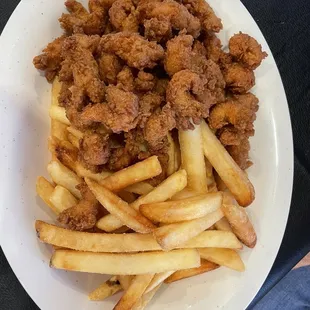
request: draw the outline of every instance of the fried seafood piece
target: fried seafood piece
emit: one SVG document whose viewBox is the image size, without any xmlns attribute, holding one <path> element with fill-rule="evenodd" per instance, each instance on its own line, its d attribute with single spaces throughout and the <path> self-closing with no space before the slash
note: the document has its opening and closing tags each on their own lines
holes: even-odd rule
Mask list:
<svg viewBox="0 0 310 310">
<path fill-rule="evenodd" d="M 240 168 L 244 170 L 248 168 L 253 164 L 249 159 L 250 144 L 248 138 L 249 137 L 244 137 L 244 139 L 240 141 L 241 142 L 237 145 L 233 145 L 225 147 L 235 161 L 239 166 Z"/>
<path fill-rule="evenodd" d="M 135 79 L 134 83 L 135 89 L 139 92 L 145 92 L 152 91 L 155 86 L 157 79 L 152 73 L 150 73 L 146 72 L 142 70 L 140 71 L 139 71 L 137 76 Z"/>
<path fill-rule="evenodd" d="M 206 31 L 208 31 L 219 32 L 223 27 L 221 20 L 221 19 L 216 16 L 214 11 L 208 3 L 204 0 L 183 0 L 182 2 L 193 15 L 198 17 L 201 23 L 202 29 Z"/>
<path fill-rule="evenodd" d="M 156 92 L 148 92 L 140 96 L 139 101 L 139 106 L 140 104 L 139 111 L 139 118 L 138 125 L 140 128 L 144 128 L 146 123 L 148 119 L 156 109 L 160 107 L 160 106 L 164 101 L 164 96 Z"/>
<path fill-rule="evenodd" d="M 224 77 L 220 68 L 215 62 L 211 60 L 207 60 L 203 68 L 203 72 L 202 77 L 206 80 L 205 89 L 203 96 L 204 97 L 208 100 L 207 98 L 210 98 L 212 104 L 217 104 L 215 103 L 223 102 L 225 99 L 225 91 L 226 83 Z"/>
<path fill-rule="evenodd" d="M 145 35 L 151 39 L 155 39 L 159 41 L 165 38 L 170 38 L 173 30 L 181 31 L 184 30 L 189 34 L 196 38 L 200 35 L 201 26 L 198 18 L 197 18 L 190 13 L 189 12 L 186 7 L 177 2 L 173 0 L 165 0 L 161 1 L 141 1 L 138 6 L 137 9 L 139 13 L 140 20 L 142 20 L 146 29 Z"/>
<path fill-rule="evenodd" d="M 161 150 L 166 143 L 167 135 L 169 131 L 176 127 L 176 122 L 174 112 L 167 104 L 161 109 L 156 110 L 148 119 L 145 125 L 144 130 L 144 136 L 151 150 L 156 151 Z"/>
<path fill-rule="evenodd" d="M 63 58 L 61 54 L 62 46 L 66 38 L 66 36 L 62 36 L 57 38 L 53 41 L 47 45 L 47 46 L 44 50 L 43 48 L 42 54 L 38 55 L 39 56 L 34 57 L 33 62 L 34 65 L 37 69 L 45 71 L 45 76 L 48 81 L 51 82 L 57 74 L 59 72 Z"/>
<path fill-rule="evenodd" d="M 172 39 L 167 42 L 167 50 L 165 55 L 164 64 L 165 69 L 167 73 L 171 76 L 180 71 L 186 69 L 188 69 L 197 73 L 202 73 L 206 62 L 207 62 L 205 49 L 199 41 L 194 42 L 194 38 L 190 35 L 180 34 L 180 35 Z"/>
<path fill-rule="evenodd" d="M 89 13 L 87 10 L 82 4 L 77 1 L 73 0 L 69 0 L 64 3 L 66 7 L 70 14 L 63 14 L 59 19 L 61 26 L 66 32 L 70 34 L 75 33 L 84 33 L 88 35 L 93 35 L 95 34 L 102 35 L 104 31 L 106 23 L 107 17 L 107 9 L 102 5 L 100 0 L 89 0 Z"/>
<path fill-rule="evenodd" d="M 204 34 L 204 37 L 203 42 L 206 49 L 206 57 L 211 60 L 218 64 L 221 68 L 225 67 L 225 65 L 232 63 L 232 56 L 228 53 L 224 52 L 222 49 L 222 45 L 220 40 L 215 34 L 215 33 L 209 31 Z"/>
<path fill-rule="evenodd" d="M 107 163 L 110 155 L 110 146 L 109 135 L 104 135 L 94 132 L 89 133 L 85 133 L 83 137 L 80 142 L 79 155 L 82 160 L 88 165 L 95 166 L 103 165 Z"/>
<path fill-rule="evenodd" d="M 234 58 L 238 62 L 239 62 L 246 67 L 252 70 L 256 69 L 261 63 L 263 59 L 267 57 L 267 53 L 262 51 L 262 46 L 252 37 L 241 32 L 239 34 L 235 34 L 234 36 L 230 38 L 229 43 L 229 49 L 230 53 Z"/>
<path fill-rule="evenodd" d="M 70 89 L 72 93 L 72 101 L 77 100 L 79 106 L 85 95 L 88 96 L 91 101 L 95 103 L 102 102 L 104 98 L 105 90 L 104 82 L 100 78 L 98 65 L 93 55 L 93 52 L 99 41 L 99 36 L 74 35 L 67 38 L 63 44 L 62 53 L 63 57 L 69 62 L 73 77 L 73 85 Z"/>
<path fill-rule="evenodd" d="M 242 94 L 248 92 L 255 84 L 255 78 L 254 71 L 245 67 L 238 63 L 233 63 L 229 64 L 224 68 L 223 73 L 227 88 L 233 93 L 238 94 Z"/>
<path fill-rule="evenodd" d="M 250 93 L 241 95 L 237 95 L 233 97 L 222 103 L 215 105 L 211 110 L 209 118 L 209 125 L 214 129 L 219 129 L 227 125 L 233 125 L 238 131 L 245 132 L 253 132 L 254 129 L 253 124 L 256 118 L 256 113 L 258 110 L 258 101 L 257 97 Z"/>
<path fill-rule="evenodd" d="M 122 89 L 126 91 L 133 92 L 135 88 L 135 79 L 131 69 L 127 66 L 124 66 L 117 76 L 117 86 Z"/>
<path fill-rule="evenodd" d="M 145 154 L 146 150 L 146 145 L 143 133 L 140 128 L 136 128 L 124 134 L 125 141 L 125 145 L 121 147 L 117 148 L 111 149 L 111 155 L 108 162 L 107 166 L 109 170 L 113 171 L 117 171 L 127 167 L 144 158 L 139 158 L 140 154 Z"/>
<path fill-rule="evenodd" d="M 78 204 L 69 208 L 65 210 L 59 214 L 58 220 L 61 224 L 66 225 L 69 229 L 73 230 L 82 231 L 93 228 L 95 226 L 98 216 L 100 212 L 101 206 L 96 199 L 85 183 L 81 183 L 76 187 L 81 191 L 82 199 L 78 203 Z"/>
<path fill-rule="evenodd" d="M 114 28 L 118 31 L 138 32 L 139 24 L 137 16 L 136 8 L 131 0 L 116 0 L 112 5 L 110 9 L 109 8 L 109 13 L 110 21 Z"/>
<path fill-rule="evenodd" d="M 108 84 L 116 84 L 117 80 L 117 76 L 121 71 L 123 67 L 123 66 L 122 62 L 119 57 L 113 54 L 105 53 L 101 53 L 97 60 L 99 71 L 100 76 L 103 81 Z"/>
<path fill-rule="evenodd" d="M 218 137 L 222 144 L 226 146 L 233 145 L 239 145 L 244 139 L 254 135 L 254 128 L 249 130 L 240 130 L 231 125 L 227 125 L 218 130 L 216 133 Z"/>
<path fill-rule="evenodd" d="M 158 93 L 159 95 L 164 96 L 166 95 L 167 85 L 168 87 L 169 79 L 167 78 L 161 78 L 157 79 L 154 89 L 154 92 Z"/>
<path fill-rule="evenodd" d="M 60 93 L 59 91 L 58 101 L 59 105 L 63 107 L 67 107 L 71 102 L 71 98 L 72 94 L 70 90 L 70 86 L 71 87 L 73 82 L 69 82 L 63 81 L 61 84 Z"/>
<path fill-rule="evenodd" d="M 156 66 L 157 62 L 164 58 L 164 51 L 162 47 L 154 42 L 150 42 L 138 34 L 133 33 L 119 32 L 120 33 L 106 35 L 101 38 L 98 50 L 100 52 L 115 53 L 119 57 L 125 61 L 126 61 L 129 66 L 141 70 L 144 68 L 152 68 Z"/>
<path fill-rule="evenodd" d="M 223 98 L 224 94 L 223 88 L 225 85 L 222 80 L 216 75 L 220 73 L 219 69 L 214 72 L 212 67 L 217 65 L 211 61 L 210 68 L 206 67 L 204 75 L 200 75 L 190 70 L 184 70 L 180 71 L 173 76 L 167 87 L 166 98 L 167 102 L 174 112 L 176 117 L 177 124 L 177 128 L 185 130 L 194 128 L 193 124 L 199 124 L 201 120 L 209 115 L 209 108 Z"/>
<path fill-rule="evenodd" d="M 127 92 L 115 86 L 111 85 L 106 88 L 106 103 L 91 104 L 86 107 L 79 115 L 80 127 L 84 128 L 91 127 L 97 123 L 101 123 L 109 129 L 114 133 L 127 132 L 136 127 L 137 123 L 137 119 L 139 111 L 139 101 L 137 95 L 131 92 Z"/>
</svg>

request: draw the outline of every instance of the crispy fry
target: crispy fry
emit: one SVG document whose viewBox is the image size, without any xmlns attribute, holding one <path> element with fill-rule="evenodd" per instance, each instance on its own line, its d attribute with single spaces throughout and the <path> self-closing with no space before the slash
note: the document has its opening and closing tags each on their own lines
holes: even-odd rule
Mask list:
<svg viewBox="0 0 310 310">
<path fill-rule="evenodd" d="M 149 193 L 143 196 L 141 196 L 134 202 L 130 206 L 136 210 L 139 210 L 140 205 L 150 203 L 161 202 L 165 201 L 169 199 L 186 186 L 187 182 L 187 176 L 185 170 L 180 170 L 173 174 L 160 184 L 153 190 Z M 113 231 L 119 228 L 123 225 L 121 221 L 111 215 L 107 215 L 99 220 L 96 225 L 100 229 L 109 232 Z"/>
<path fill-rule="evenodd" d="M 173 224 L 166 225 L 155 229 L 153 233 L 156 240 L 164 250 L 170 250 L 179 246 L 183 244 L 192 238 L 199 235 L 201 233 L 219 220 L 223 215 L 221 209 L 219 209 L 201 218 L 189 221 Z"/>
<path fill-rule="evenodd" d="M 164 282 L 164 280 L 168 278 L 170 275 L 174 273 L 174 271 L 166 271 L 168 272 L 164 272 L 156 274 L 155 274 L 152 280 L 145 291 L 145 294 L 152 291 L 154 289 Z"/>
<path fill-rule="evenodd" d="M 216 264 L 203 259 L 201 261 L 201 265 L 200 267 L 187 269 L 181 270 L 175 272 L 164 281 L 166 283 L 170 283 L 183 279 L 191 277 L 204 273 L 214 270 L 220 267 Z"/>
<path fill-rule="evenodd" d="M 236 236 L 248 247 L 252 248 L 256 245 L 257 237 L 255 231 L 251 222 L 247 214 L 245 209 L 239 206 L 236 201 L 230 193 L 226 193 L 223 201 L 222 210 Z"/>
<path fill-rule="evenodd" d="M 207 193 L 207 184 L 206 171 L 202 143 L 201 130 L 200 125 L 196 125 L 194 130 L 189 130 L 185 131 L 183 130 L 179 130 L 179 138 L 181 153 L 182 163 L 182 167 L 186 170 L 188 177 L 188 187 L 194 191 L 201 193 Z"/>
<path fill-rule="evenodd" d="M 54 190 L 54 186 L 47 180 L 43 177 L 42 176 L 38 177 L 36 184 L 36 191 L 38 195 L 57 215 L 57 209 L 50 200 L 50 198 Z"/>
<path fill-rule="evenodd" d="M 108 171 L 103 171 L 99 173 L 95 173 L 87 169 L 82 165 L 80 163 L 76 163 L 76 172 L 78 176 L 82 178 L 86 178 L 86 177 L 98 182 L 100 182 L 104 179 L 111 175 L 112 175 L 112 173 Z"/>
<path fill-rule="evenodd" d="M 232 231 L 232 229 L 229 223 L 225 217 L 223 217 L 223 218 L 219 220 L 219 221 L 215 223 L 215 227 L 217 230 L 224 231 Z"/>
<path fill-rule="evenodd" d="M 220 265 L 225 266 L 234 270 L 239 271 L 241 272 L 245 270 L 245 268 L 244 264 L 239 255 L 237 252 L 231 249 L 213 248 L 205 248 L 203 249 L 199 249 L 199 252 L 201 256 L 201 258 L 208 260 L 216 264 Z"/>
<path fill-rule="evenodd" d="M 152 185 L 146 182 L 138 182 L 140 183 L 133 184 L 125 188 L 126 191 L 134 193 L 140 195 L 145 195 L 151 192 L 154 188 Z"/>
<path fill-rule="evenodd" d="M 52 99 L 51 104 L 52 105 L 58 106 L 58 97 L 60 92 L 61 86 L 61 82 L 59 82 L 59 80 L 57 76 L 54 79 L 54 80 L 52 84 L 52 97 L 51 95 Z"/>
<path fill-rule="evenodd" d="M 53 136 L 59 139 L 60 140 L 68 140 L 68 138 L 67 125 L 58 121 L 59 120 L 51 119 L 51 136 Z"/>
<path fill-rule="evenodd" d="M 80 144 L 80 140 L 70 133 L 68 133 L 67 138 L 70 143 L 77 148 L 79 148 Z"/>
<path fill-rule="evenodd" d="M 153 222 L 159 222 L 168 224 L 191 220 L 203 217 L 212 212 L 220 208 L 222 204 L 222 195 L 221 191 L 216 193 L 211 193 L 181 200 L 149 204 L 141 205 L 139 211 Z"/>
<path fill-rule="evenodd" d="M 65 188 L 63 186 L 57 185 L 53 191 L 50 197 L 50 201 L 54 206 L 57 212 L 56 213 L 58 214 L 67 209 L 77 204 L 78 200 Z"/>
<path fill-rule="evenodd" d="M 212 132 L 207 124 L 203 121 L 201 125 L 203 141 L 203 148 L 205 155 L 219 175 L 236 199 L 241 206 L 247 206 L 255 199 L 255 194 L 253 186 L 249 180 L 246 174 L 242 171 L 229 154 L 220 142 Z"/>
<path fill-rule="evenodd" d="M 126 187 L 135 183 L 149 179 L 158 175 L 162 172 L 161 166 L 157 156 L 152 156 L 143 161 L 137 163 L 133 165 L 119 171 L 106 178 L 99 182 L 103 186 L 111 191 L 115 192 Z"/>
<path fill-rule="evenodd" d="M 150 273 L 159 273 L 171 270 L 178 270 L 197 267 L 200 266 L 200 257 L 198 251 L 194 249 L 183 249 L 167 252 L 151 252 L 131 254 L 94 253 L 90 252 L 83 252 L 68 250 L 56 250 L 53 255 L 50 262 L 50 266 L 59 269 L 93 273 L 117 275 L 134 275 Z"/>
<path fill-rule="evenodd" d="M 94 233 L 75 231 L 70 230 L 40 221 L 36 221 L 36 225 L 35 225 L 38 237 L 41 241 L 52 245 L 79 251 L 122 253 L 132 252 L 155 251 L 161 250 L 160 246 L 151 234 L 138 234 L 134 233 L 126 234 L 116 234 Z M 178 247 L 183 248 L 196 248 L 215 247 L 239 249 L 243 246 L 232 232 L 216 231 L 205 231 Z"/>
<path fill-rule="evenodd" d="M 88 295 L 89 300 L 96 301 L 98 301 L 106 299 L 108 297 L 113 295 L 122 290 L 122 287 L 119 282 L 117 278 L 117 276 L 112 276 L 111 278 L 102 284 L 100 286 L 90 293 Z"/>
<path fill-rule="evenodd" d="M 156 287 L 151 290 L 152 291 L 145 292 L 138 302 L 132 307 L 132 310 L 143 310 L 151 300 L 159 289 L 161 287 L 162 283 Z"/>
<path fill-rule="evenodd" d="M 167 168 L 167 175 L 169 176 L 175 172 L 176 171 L 177 171 L 175 162 L 175 158 L 176 146 L 174 141 L 170 133 L 169 132 L 167 136 L 169 145 L 167 155 L 168 153 L 169 158 Z"/>
<path fill-rule="evenodd" d="M 78 139 L 82 139 L 84 135 L 83 132 L 82 132 L 74 127 L 72 126 L 68 126 L 67 129 L 68 132 Z"/>
<path fill-rule="evenodd" d="M 172 200 L 181 200 L 186 199 L 192 197 L 199 196 L 200 194 L 188 189 L 189 188 L 184 188 L 183 190 L 175 194 L 171 199 Z"/>
<path fill-rule="evenodd" d="M 133 275 L 120 275 L 117 277 L 123 289 L 123 290 L 127 290 L 129 288 L 130 284 L 134 277 Z"/>
<path fill-rule="evenodd" d="M 52 161 L 48 164 L 47 169 L 52 179 L 55 183 L 64 187 L 70 191 L 74 196 L 80 199 L 81 199 L 81 195 L 79 190 L 75 187 L 79 184 L 82 183 L 82 179 L 80 178 L 72 171 L 59 162 L 57 161 Z"/>
<path fill-rule="evenodd" d="M 154 274 L 146 274 L 144 275 L 138 275 L 132 280 L 130 285 L 122 297 L 117 304 L 113 309 L 118 310 L 130 310 L 138 301 L 142 296 L 145 290 L 150 282 L 154 276 Z"/>
<path fill-rule="evenodd" d="M 52 120 L 53 119 L 54 119 L 64 124 L 69 125 L 70 125 L 70 122 L 67 117 L 66 114 L 65 108 L 55 105 L 53 105 L 50 107 L 49 114 Z"/>
<path fill-rule="evenodd" d="M 86 177 L 85 180 L 90 189 L 93 193 L 98 201 L 113 215 L 119 219 L 124 224 L 135 231 L 142 233 L 148 233 L 152 231 L 155 227 L 152 223 L 139 212 L 131 207 L 127 203 L 107 189 L 96 182 Z"/>
</svg>

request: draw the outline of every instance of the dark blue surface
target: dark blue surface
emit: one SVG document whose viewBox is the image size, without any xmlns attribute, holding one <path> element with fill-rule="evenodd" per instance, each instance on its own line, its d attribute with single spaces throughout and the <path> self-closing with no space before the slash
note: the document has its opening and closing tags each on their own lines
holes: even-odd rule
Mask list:
<svg viewBox="0 0 310 310">
<path fill-rule="evenodd" d="M 310 251 L 310 128 L 309 124 L 310 108 L 310 0 L 242 0 L 261 29 L 273 53 L 279 68 L 287 94 L 292 120 L 294 136 L 295 158 L 295 167 L 294 186 L 292 204 L 288 224 L 281 248 L 273 267 L 264 285 L 248 309 L 252 309 L 256 302 L 264 296 L 269 290 L 283 278 L 298 261 Z M 33 310 L 38 308 L 32 301 L 19 283 L 8 264 L 1 250 L 0 253 L 0 309 L 7 310 Z M 6 22 L 20 0 L 0 0 L 0 31 L 2 30 Z"/>
</svg>

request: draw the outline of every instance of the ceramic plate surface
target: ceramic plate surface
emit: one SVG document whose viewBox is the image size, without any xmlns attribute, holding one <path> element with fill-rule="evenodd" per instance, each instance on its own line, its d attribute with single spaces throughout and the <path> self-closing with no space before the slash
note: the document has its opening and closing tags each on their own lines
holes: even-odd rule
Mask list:
<svg viewBox="0 0 310 310">
<path fill-rule="evenodd" d="M 32 59 L 54 38 L 60 35 L 61 31 L 57 19 L 65 10 L 62 0 L 23 0 L 15 10 L 0 38 L 0 132 L 1 136 L 0 157 L 1 178 L 0 193 L 0 231 L 1 245 L 9 262 L 19 280 L 33 299 L 42 310 L 55 310 L 80 309 L 87 310 L 112 309 L 119 295 L 113 297 L 104 302 L 89 302 L 86 295 L 107 277 L 106 276 L 67 272 L 49 268 L 49 260 L 51 253 L 49 247 L 39 243 L 35 235 L 34 224 L 35 219 L 50 220 L 56 218 L 35 194 L 35 184 L 38 174 L 47 176 L 46 167 L 49 160 L 47 145 L 49 126 L 48 108 L 50 103 L 50 93 L 51 87 L 33 66 Z M 255 124 L 256 134 L 251 140 L 251 158 L 255 164 L 248 172 L 256 190 L 256 200 L 248 210 L 258 235 L 258 243 L 254 250 L 244 250 L 241 255 L 246 265 L 245 273 L 238 273 L 224 268 L 167 286 L 161 289 L 150 306 L 150 310 L 175 309 L 245 309 L 262 285 L 274 261 L 284 233 L 290 205 L 293 174 L 293 152 L 291 127 L 286 97 L 276 65 L 268 46 L 257 25 L 239 0 L 211 0 L 209 1 L 223 21 L 224 29 L 220 35 L 223 43 L 227 44 L 228 38 L 240 30 L 254 36 L 270 55 L 256 72 L 256 85 L 253 91 L 260 99 L 260 107 Z"/>
</svg>

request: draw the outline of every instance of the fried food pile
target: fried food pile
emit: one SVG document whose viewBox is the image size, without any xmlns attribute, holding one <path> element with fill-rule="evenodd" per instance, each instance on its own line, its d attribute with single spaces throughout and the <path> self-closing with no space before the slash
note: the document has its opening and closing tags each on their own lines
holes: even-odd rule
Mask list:
<svg viewBox="0 0 310 310">
<path fill-rule="evenodd" d="M 242 169 L 246 169 L 251 163 L 248 158 L 250 146 L 248 139 L 255 134 L 253 125 L 258 107 L 258 99 L 248 91 L 255 85 L 254 71 L 267 55 L 255 39 L 244 33 L 238 33 L 229 39 L 229 51 L 225 52 L 220 41 L 215 34 L 222 29 L 221 20 L 215 14 L 212 8 L 203 0 L 89 0 L 88 10 L 76 1 L 70 0 L 65 3 L 68 13 L 62 15 L 59 20 L 65 34 L 52 42 L 33 61 L 36 68 L 44 71 L 49 83 L 57 76 L 61 84 L 59 99 L 59 105 L 65 108 L 67 117 L 72 125 L 84 134 L 80 142 L 78 159 L 86 168 L 98 173 L 104 169 L 116 171 L 156 154 L 163 168 L 162 174 L 151 181 L 156 184 L 166 178 L 167 174 L 166 168 L 168 159 L 167 149 L 169 145 L 167 137 L 168 133 L 177 129 L 190 130 L 203 119 L 207 120 L 211 128 L 215 130 L 219 139 Z M 64 214 L 63 221 L 68 222 L 71 214 Z M 93 202 L 89 207 L 96 212 L 96 206 Z"/>
</svg>

